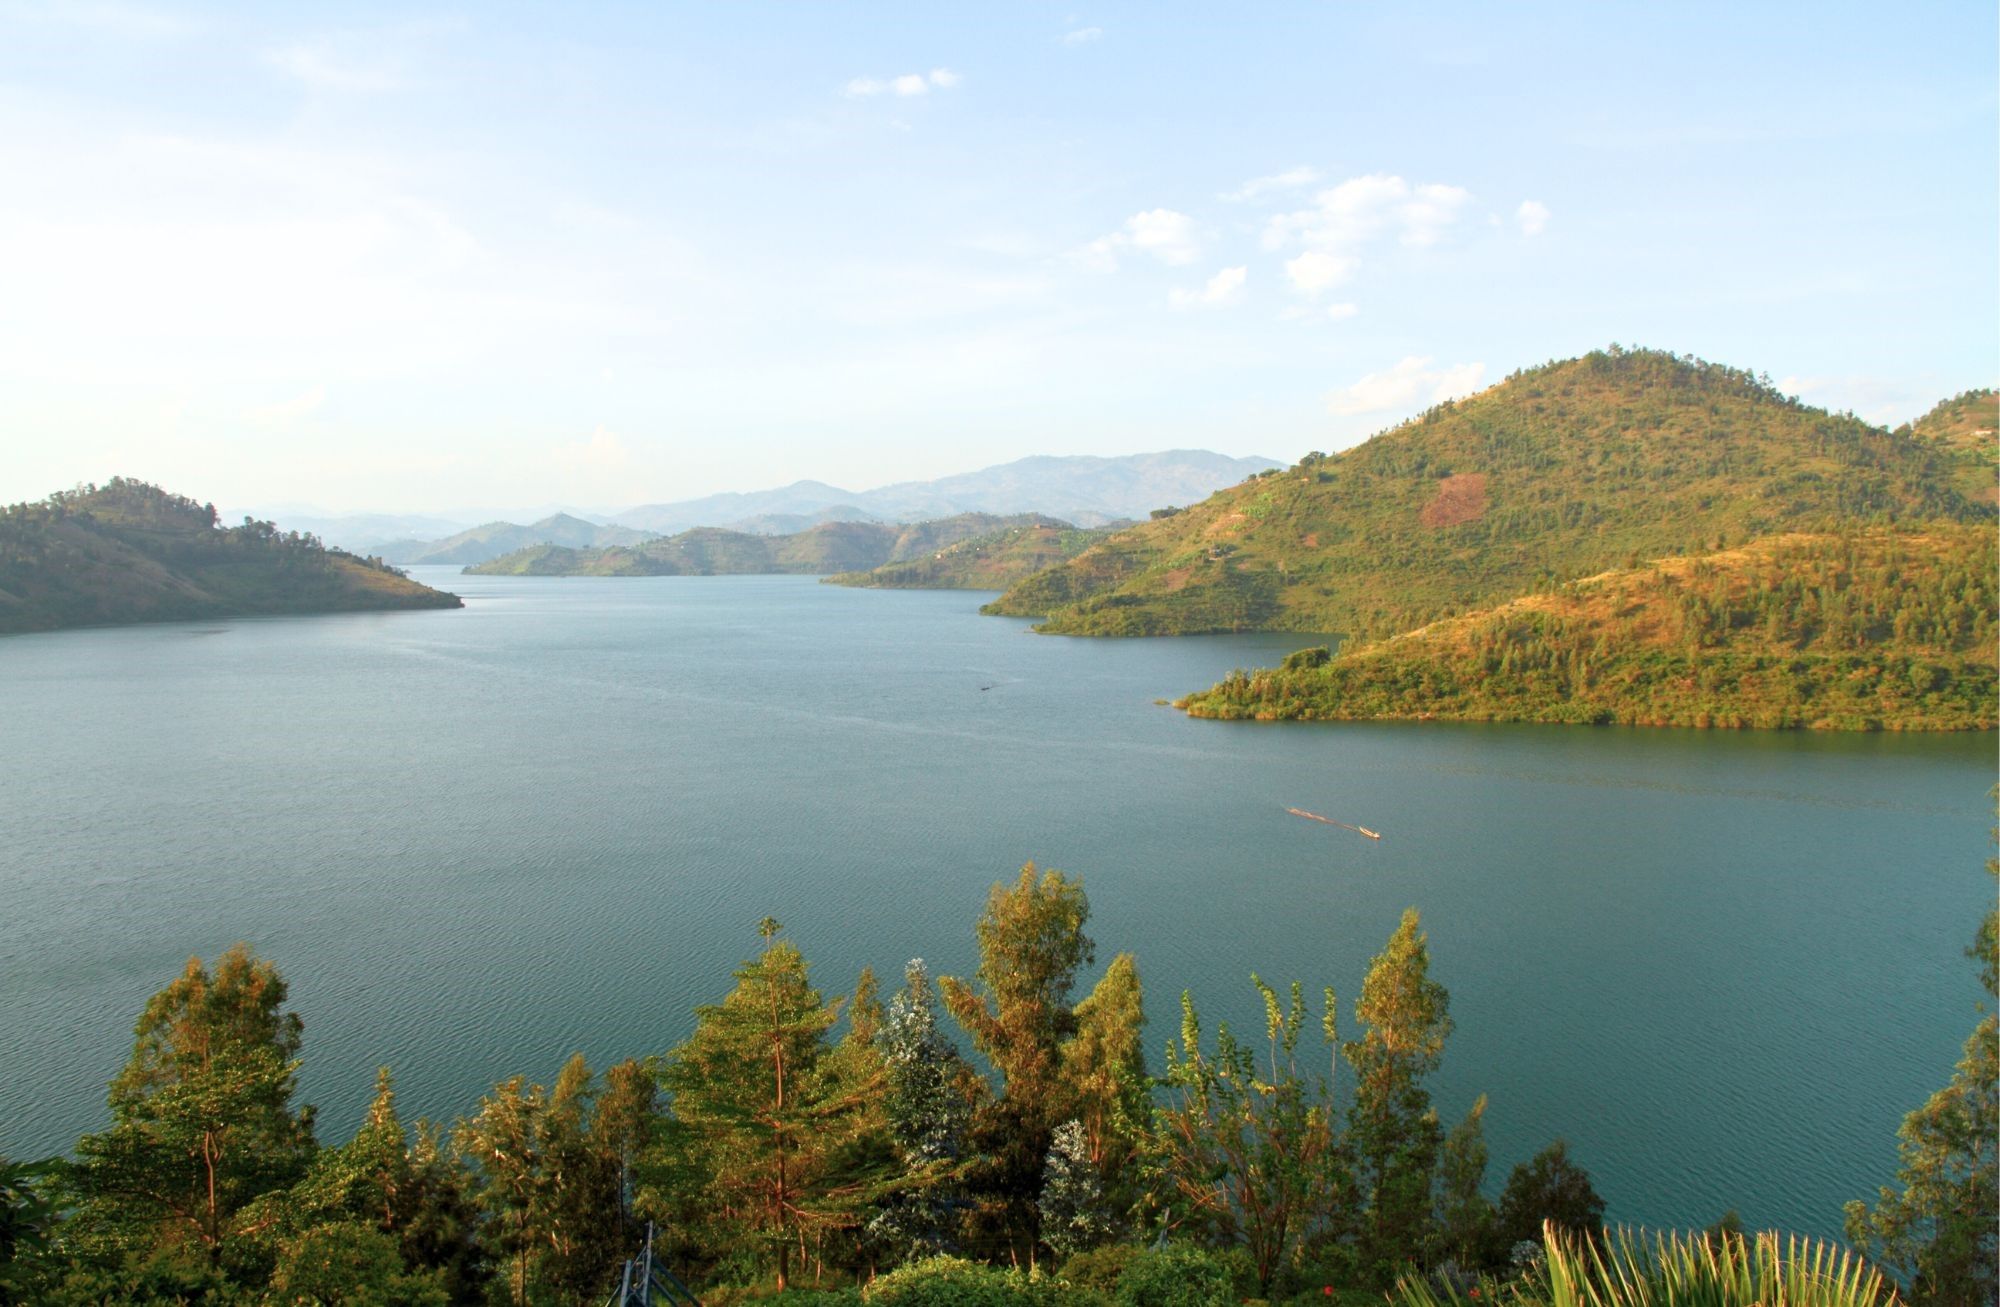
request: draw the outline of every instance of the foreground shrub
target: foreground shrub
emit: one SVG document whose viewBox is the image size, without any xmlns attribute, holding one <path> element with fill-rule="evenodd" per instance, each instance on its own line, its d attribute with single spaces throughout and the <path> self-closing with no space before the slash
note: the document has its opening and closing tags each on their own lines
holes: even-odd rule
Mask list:
<svg viewBox="0 0 2000 1307">
<path fill-rule="evenodd" d="M 882 1307 L 1037 1307 L 1057 1301 L 1054 1289 L 1045 1282 L 1033 1281 L 1020 1271 L 999 1269 L 952 1256 L 937 1256 L 906 1265 L 875 1280 L 864 1292 L 864 1302 Z"/>
<path fill-rule="evenodd" d="M 1244 1269 L 1226 1255 L 1190 1246 L 1175 1246 L 1164 1249 L 1144 1251 L 1131 1259 L 1119 1277 L 1113 1301 L 1121 1307 L 1223 1307 L 1240 1302 L 1239 1271 Z"/>
<path fill-rule="evenodd" d="M 1395 1307 L 1488 1307 L 1496 1301 L 1516 1307 L 1663 1307 L 1686 1304 L 1702 1307 L 1900 1307 L 1894 1287 L 1855 1253 L 1827 1242 L 1767 1233 L 1748 1238 L 1733 1234 L 1643 1236 L 1622 1230 L 1600 1242 L 1571 1236 L 1550 1225 L 1544 1228 L 1545 1263 L 1540 1269 L 1506 1285 L 1461 1290 L 1454 1283 L 1410 1277 L 1400 1281 L 1390 1298 Z"/>
</svg>

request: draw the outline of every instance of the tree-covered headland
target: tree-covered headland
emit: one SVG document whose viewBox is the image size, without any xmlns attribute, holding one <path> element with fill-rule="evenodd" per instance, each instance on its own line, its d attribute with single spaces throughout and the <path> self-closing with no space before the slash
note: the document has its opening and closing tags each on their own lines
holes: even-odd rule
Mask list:
<svg viewBox="0 0 2000 1307">
<path fill-rule="evenodd" d="M 378 558 L 365 558 L 326 547 L 314 535 L 279 531 L 272 523 L 247 519 L 239 526 L 223 527 L 214 507 L 136 480 L 115 478 L 103 486 L 89 485 L 0 509 L 0 634 L 90 625 L 350 611 L 461 607 L 458 597 L 419 584 Z"/>
<path fill-rule="evenodd" d="M 575 1056 L 547 1083 L 511 1076 L 453 1125 L 403 1119 L 388 1069 L 352 1138 L 323 1140 L 314 1108 L 296 1101 L 306 1028 L 276 967 L 239 945 L 211 963 L 194 960 L 144 1008 L 129 1063 L 109 1086 L 109 1123 L 60 1160 L 0 1165 L 0 1303 L 593 1304 L 607 1301 L 650 1225 L 663 1262 L 705 1302 L 1172 1305 L 1385 1300 L 1408 1307 L 1670 1303 L 1991 1303 L 1994 1290 L 1994 1016 L 1981 1020 L 1952 1083 L 1906 1123 L 1899 1184 L 1849 1211 L 1850 1235 L 1876 1262 L 1828 1245 L 1743 1234 L 1731 1213 L 1706 1232 L 1659 1238 L 1604 1231 L 1604 1202 L 1561 1139 L 1514 1166 L 1494 1192 L 1481 1096 L 1457 1122 L 1444 1121 L 1427 1088 L 1453 1033 L 1449 994 L 1430 974 L 1430 944 L 1415 909 L 1402 916 L 1352 1002 L 1251 976 L 1265 1014 L 1260 1031 L 1209 1025 L 1186 993 L 1171 1037 L 1150 1041 L 1138 960 L 1120 952 L 1099 973 L 1082 882 L 1032 865 L 993 890 L 976 928 L 980 962 L 973 975 L 936 977 L 914 960 L 888 995 L 865 970 L 845 997 L 827 995 L 777 921 L 679 1046 L 597 1072 Z M 1995 991 L 1995 923 L 1989 915 L 1973 951 Z"/>
</svg>

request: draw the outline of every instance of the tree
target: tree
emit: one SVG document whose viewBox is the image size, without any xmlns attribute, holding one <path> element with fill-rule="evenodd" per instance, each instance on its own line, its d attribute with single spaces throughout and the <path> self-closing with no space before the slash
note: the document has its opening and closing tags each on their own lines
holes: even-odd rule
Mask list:
<svg viewBox="0 0 2000 1307">
<path fill-rule="evenodd" d="M 1084 1133 L 1090 1162 L 1105 1176 L 1107 1184 L 1114 1184 L 1137 1146 L 1150 1116 L 1150 1082 L 1143 1047 L 1143 992 L 1134 957 L 1126 952 L 1116 956 L 1091 994 L 1076 1007 L 1076 1032 L 1062 1047 L 1062 1074 L 1066 1096 Z"/>
<path fill-rule="evenodd" d="M 1434 1220 L 1440 1255 L 1455 1262 L 1464 1270 L 1476 1269 L 1484 1259 L 1494 1219 L 1493 1206 L 1480 1192 L 1488 1162 L 1488 1151 L 1483 1134 L 1483 1118 L 1488 1099 L 1481 1094 L 1463 1121 L 1444 1138 L 1440 1155 L 1435 1198 Z"/>
<path fill-rule="evenodd" d="M 441 1273 L 406 1271 L 395 1239 L 367 1223 L 350 1221 L 319 1225 L 286 1242 L 273 1270 L 267 1302 L 315 1307 L 444 1307 L 451 1302 Z"/>
<path fill-rule="evenodd" d="M 1432 1203 L 1432 1185 L 1441 1141 L 1439 1124 L 1422 1079 L 1438 1066 L 1451 1025 L 1446 988 L 1429 978 L 1427 944 L 1416 909 L 1408 909 L 1382 952 L 1372 963 L 1356 1007 L 1363 1037 L 1342 1047 L 1356 1075 L 1355 1097 L 1349 1112 L 1349 1137 L 1365 1208 L 1358 1249 L 1364 1270 L 1385 1284 L 1420 1256 L 1428 1240 Z"/>
<path fill-rule="evenodd" d="M 1072 1120 L 1056 1128 L 1045 1162 L 1044 1179 L 1039 1201 L 1042 1236 L 1053 1252 L 1064 1259 L 1102 1243 L 1113 1234 L 1113 1224 L 1107 1211 L 1101 1173 L 1091 1156 L 1086 1132 L 1079 1122 Z"/>
<path fill-rule="evenodd" d="M 771 1256 L 780 1290 L 789 1284 L 794 1252 L 805 1259 L 809 1242 L 827 1230 L 857 1227 L 875 1178 L 843 1172 L 847 1147 L 876 1126 L 880 1077 L 860 1081 L 845 1073 L 849 1065 L 831 1056 L 826 1036 L 839 1017 L 839 1004 L 825 1002 L 809 982 L 807 964 L 795 946 L 776 938 L 777 924 L 767 918 L 761 932 L 767 941 L 761 956 L 737 969 L 737 985 L 721 1004 L 698 1008 L 696 1031 L 669 1055 L 662 1079 L 671 1094 L 676 1127 L 704 1159 L 710 1199 L 719 1216 L 738 1231 L 748 1246 Z"/>
<path fill-rule="evenodd" d="M 951 1189 L 957 1177 L 972 1113 L 966 1090 L 971 1073 L 957 1049 L 939 1027 L 936 1000 L 924 962 L 919 957 L 906 964 L 904 989 L 893 997 L 877 1039 L 885 1064 L 884 1110 L 887 1134 L 902 1166 L 902 1179 L 869 1224 L 869 1235 L 900 1258 L 955 1251 L 951 1220 L 959 1204 Z"/>
<path fill-rule="evenodd" d="M 292 1107 L 302 1029 L 299 1016 L 283 1009 L 288 987 L 275 968 L 239 944 L 220 956 L 212 973 L 198 958 L 190 960 L 181 977 L 151 999 L 137 1025 L 132 1058 L 110 1086 L 111 1129 L 81 1138 L 70 1174 L 80 1231 L 106 1251 L 226 1269 L 245 1278 L 261 1278 L 264 1252 L 257 1239 L 275 1215 L 254 1205 L 259 1197 L 290 1185 L 303 1175 L 314 1153 L 313 1110 Z"/>
<path fill-rule="evenodd" d="M 529 1086 L 524 1077 L 515 1076 L 497 1086 L 482 1101 L 478 1114 L 458 1124 L 453 1141 L 458 1154 L 476 1165 L 480 1179 L 475 1195 L 486 1216 L 481 1237 L 506 1276 L 508 1300 L 519 1306 L 529 1301 L 538 1242 L 535 1224 L 538 1213 L 540 1117 L 547 1107 L 547 1093 L 541 1085 Z"/>
<path fill-rule="evenodd" d="M 1062 1044 L 1076 1032 L 1076 1015 L 1069 1002 L 1078 969 L 1094 958 L 1094 944 L 1083 931 L 1090 909 L 1081 883 L 1053 869 L 1040 873 L 1031 862 L 1024 866 L 1015 885 L 995 884 L 976 929 L 980 948 L 979 987 L 949 976 L 939 981 L 946 1006 L 1001 1075 L 1002 1094 L 983 1107 L 976 1122 L 974 1150 L 983 1160 L 975 1183 L 987 1200 L 985 1216 L 990 1235 L 1005 1243 L 1014 1257 L 1032 1262 L 1038 1235 L 1035 1205 L 1053 1127 L 1068 1114 L 1060 1072 Z"/>
<path fill-rule="evenodd" d="M 2000 1229 L 2000 1169 L 1996 1169 L 1996 1134 L 2000 1134 L 2000 1028 L 1994 1011 L 1988 1009 L 1969 1036 L 1950 1082 L 1904 1119 L 1899 1131 L 1899 1189 L 1883 1186 L 1872 1211 L 1859 1199 L 1846 1205 L 1846 1234 L 1859 1248 L 1904 1276 L 1913 1300 L 1942 1304 L 1992 1304 L 2000 1294 L 2000 1275 L 1996 1275 L 1996 1229 Z M 2000 998 L 2000 914 L 1989 910 L 1967 954 L 1978 961 L 1989 1002 Z M 1988 862 L 1988 871 L 2000 875 L 2000 862 Z"/>
<path fill-rule="evenodd" d="M 1499 1204 L 1498 1225 L 1501 1238 L 1508 1246 L 1524 1241 L 1541 1241 L 1545 1222 L 1576 1238 L 1595 1241 L 1603 1231 L 1605 1203 L 1597 1193 L 1586 1170 L 1570 1159 L 1566 1142 L 1560 1138 L 1526 1162 L 1517 1165 L 1510 1174 Z"/>
<path fill-rule="evenodd" d="M 1225 1022 L 1217 1027 L 1214 1054 L 1202 1051 L 1199 1018 L 1190 996 L 1184 993 L 1181 1038 L 1167 1047 L 1167 1101 L 1156 1112 L 1156 1163 L 1170 1187 L 1162 1202 L 1181 1214 L 1176 1225 L 1225 1244 L 1243 1243 L 1266 1292 L 1287 1260 L 1306 1242 L 1326 1234 L 1352 1183 L 1334 1131 L 1331 1078 L 1300 1073 L 1296 1048 L 1305 1016 L 1300 985 L 1293 983 L 1287 1008 L 1268 985 L 1252 976 L 1265 1003 L 1270 1056 L 1268 1078 L 1258 1077 L 1254 1051 L 1238 1042 Z M 1320 1029 L 1329 1046 L 1337 1046 L 1335 996 L 1326 989 Z"/>
</svg>

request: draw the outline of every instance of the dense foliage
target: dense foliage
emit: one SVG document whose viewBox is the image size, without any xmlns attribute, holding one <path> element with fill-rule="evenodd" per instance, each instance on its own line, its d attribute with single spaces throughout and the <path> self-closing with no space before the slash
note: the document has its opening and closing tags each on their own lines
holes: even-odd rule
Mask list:
<svg viewBox="0 0 2000 1307">
<path fill-rule="evenodd" d="M 1649 1244 L 1602 1237 L 1603 1201 L 1561 1140 L 1515 1167 L 1497 1203 L 1486 1196 L 1485 1098 L 1447 1132 L 1425 1088 L 1450 1036 L 1449 995 L 1430 975 L 1429 943 L 1411 909 L 1367 972 L 1344 1041 L 1332 990 L 1309 1012 L 1300 983 L 1283 993 L 1252 976 L 1266 1013 L 1262 1040 L 1239 1041 L 1226 1024 L 1205 1035 L 1190 995 L 1158 1080 L 1141 1052 L 1142 994 L 1135 959 L 1119 954 L 1080 1003 L 1072 991 L 1095 954 L 1081 881 L 1032 866 L 994 890 L 978 926 L 979 972 L 933 987 L 920 961 L 885 1006 L 865 971 L 849 1000 L 822 996 L 800 951 L 766 918 L 762 946 L 676 1049 L 597 1074 L 575 1056 L 548 1087 L 512 1076 L 451 1129 L 402 1123 L 386 1069 L 362 1125 L 347 1143 L 319 1142 L 313 1108 L 295 1102 L 304 1026 L 276 969 L 239 946 L 208 966 L 197 960 L 145 1006 L 129 1064 L 110 1085 L 111 1126 L 79 1141 L 73 1160 L 0 1165 L 0 1303 L 595 1304 L 609 1293 L 651 1224 L 667 1264 L 710 1303 L 1207 1306 L 1245 1301 L 1452 1303 L 1644 1304 L 1703 1283 L 1701 1301 L 1877 1304 L 1888 1296 L 1876 1272 L 1820 1248 L 1746 1241 L 1727 1219 L 1708 1235 Z M 1955 1082 L 1905 1126 L 1905 1187 L 1850 1218 L 1924 1302 L 1989 1302 L 1993 1283 L 1993 1016 L 1986 1016 Z M 992 1070 L 977 1072 L 941 1026 L 938 993 Z M 1994 923 L 1990 917 L 1977 947 L 1992 990 Z"/>
<path fill-rule="evenodd" d="M 328 549 L 310 534 L 281 533 L 270 523 L 247 519 L 238 527 L 222 528 L 213 507 L 142 482 L 116 478 L 104 486 L 85 486 L 0 510 L 0 633 L 100 624 L 376 609 L 457 607 L 458 598 L 417 584 L 382 561 Z"/>
<path fill-rule="evenodd" d="M 1008 517 L 969 513 L 916 523 L 826 522 L 792 534 L 768 535 L 718 528 L 696 528 L 634 545 L 578 549 L 549 543 L 529 546 L 465 569 L 468 573 L 488 575 L 525 575 L 664 576 L 740 574 L 853 574 L 931 555 L 959 542 L 1019 528 L 1068 525 L 1031 514 Z"/>
<path fill-rule="evenodd" d="M 1193 715 L 1218 718 L 1417 719 L 1784 728 L 1942 730 L 1991 728 L 1997 720 L 1994 534 L 1985 528 L 1938 527 L 1921 536 L 1879 532 L 1775 538 L 1730 551 L 1611 572 L 1330 658 L 1324 649 L 1300 650 L 1276 670 L 1236 673 L 1182 703 Z"/>
<path fill-rule="evenodd" d="M 1443 404 L 1342 454 L 1307 456 L 1291 469 L 1266 473 L 1191 507 L 1114 534 L 1068 563 L 1024 580 L 988 607 L 995 613 L 1046 618 L 1041 629 L 1062 634 L 1152 635 L 1256 629 L 1339 632 L 1374 639 L 1643 558 L 1705 551 L 1779 532 L 1942 521 L 1991 521 L 1991 497 L 1973 502 L 1954 455 L 1932 442 L 1805 406 L 1747 372 L 1660 352 L 1614 348 L 1528 370 L 1474 397 Z"/>
</svg>

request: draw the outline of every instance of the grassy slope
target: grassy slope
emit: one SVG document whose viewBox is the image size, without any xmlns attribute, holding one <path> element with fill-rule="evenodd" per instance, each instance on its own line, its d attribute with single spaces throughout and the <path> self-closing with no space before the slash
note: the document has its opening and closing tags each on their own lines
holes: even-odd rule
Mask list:
<svg viewBox="0 0 2000 1307">
<path fill-rule="evenodd" d="M 1196 717 L 1272 719 L 1416 719 L 1927 730 L 1991 728 L 1996 718 L 1994 533 L 1990 528 L 1935 526 L 1920 534 L 1785 535 L 1702 557 L 1665 559 L 1645 568 L 1614 571 L 1401 635 L 1309 667 L 1299 654 L 1277 671 L 1241 672 L 1180 704 Z"/>
<path fill-rule="evenodd" d="M 1339 455 L 1309 456 L 1293 469 L 1260 475 L 1177 514 L 1118 532 L 1073 559 L 1011 587 L 988 611 L 1046 618 L 1041 630 L 1064 634 L 1155 635 L 1253 629 L 1336 631 L 1372 638 L 1648 557 L 1696 552 L 1777 532 L 1876 522 L 1990 519 L 1991 509 L 1968 500 L 1946 455 L 1928 443 L 1804 406 L 1742 372 L 1651 351 L 1605 351 L 1523 372 L 1477 396 L 1438 408 Z"/>
<path fill-rule="evenodd" d="M 792 535 L 766 536 L 714 528 L 698 528 L 636 546 L 593 549 L 532 546 L 465 570 L 475 574 L 637 576 L 788 573 L 793 574 L 852 573 L 922 556 L 969 538 L 1046 520 L 1032 515 L 1005 517 L 983 514 L 964 515 L 907 525 L 846 522 L 826 523 Z"/>
<path fill-rule="evenodd" d="M 462 601 L 352 555 L 323 548 L 313 538 L 281 535 L 265 524 L 223 529 L 213 524 L 208 508 L 142 483 L 116 480 L 107 486 L 55 496 L 43 503 L 14 505 L 0 514 L 0 633 L 90 625 L 357 610 L 458 607 Z"/>
<path fill-rule="evenodd" d="M 925 555 L 867 570 L 837 574 L 824 579 L 833 584 L 869 588 L 1001 590 L 1038 572 L 1073 558 L 1107 534 L 1106 529 L 1082 529 L 1051 519 L 961 541 Z"/>
</svg>

